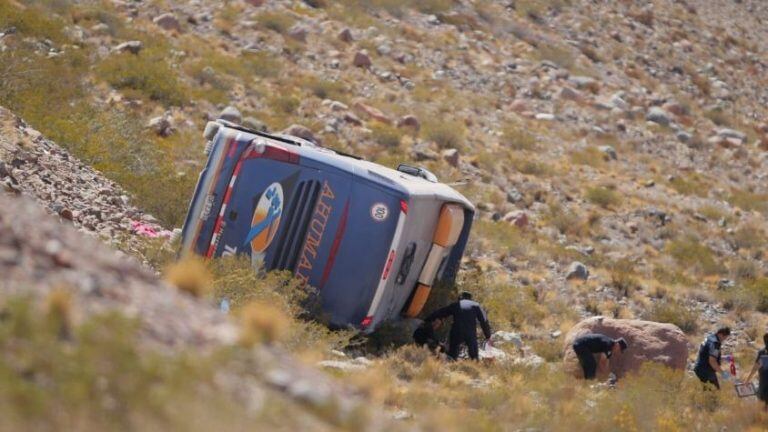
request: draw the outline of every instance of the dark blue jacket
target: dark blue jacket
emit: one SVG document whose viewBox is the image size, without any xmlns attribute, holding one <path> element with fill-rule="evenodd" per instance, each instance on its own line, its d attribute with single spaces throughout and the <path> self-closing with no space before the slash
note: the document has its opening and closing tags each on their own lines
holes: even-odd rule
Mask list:
<svg viewBox="0 0 768 432">
<path fill-rule="evenodd" d="M 721 364 L 721 343 L 715 334 L 710 334 L 705 339 L 700 346 L 697 360 L 694 367 L 694 371 L 705 374 L 714 374 L 715 370 L 709 365 L 709 357 L 714 357 L 716 360 L 718 365 Z"/>
<path fill-rule="evenodd" d="M 451 329 L 451 336 L 456 336 L 464 338 L 471 338 L 476 337 L 476 328 L 478 321 L 487 340 L 491 337 L 491 331 L 487 316 L 480 304 L 472 300 L 463 299 L 436 311 L 429 315 L 426 320 L 428 322 L 449 317 L 453 317 L 453 321 Z"/>
</svg>

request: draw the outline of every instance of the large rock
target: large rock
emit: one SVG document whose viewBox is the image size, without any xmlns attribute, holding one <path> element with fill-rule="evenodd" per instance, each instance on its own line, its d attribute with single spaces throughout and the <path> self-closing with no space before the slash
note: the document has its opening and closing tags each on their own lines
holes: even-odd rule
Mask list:
<svg viewBox="0 0 768 432">
<path fill-rule="evenodd" d="M 613 338 L 624 337 L 629 346 L 625 352 L 610 362 L 610 371 L 616 374 L 619 378 L 629 373 L 638 371 L 645 362 L 656 362 L 674 369 L 685 370 L 688 354 L 687 339 L 684 333 L 676 326 L 672 324 L 638 320 L 627 320 L 607 318 L 600 316 L 590 318 L 580 322 L 569 331 L 565 337 L 564 354 L 564 366 L 568 372 L 579 377 L 583 376 L 577 357 L 571 347 L 576 338 L 587 333 L 601 333 Z"/>
<path fill-rule="evenodd" d="M 239 124 L 242 122 L 242 115 L 240 111 L 236 108 L 232 106 L 228 106 L 223 109 L 218 118 L 232 123 Z"/>
<path fill-rule="evenodd" d="M 166 30 L 181 32 L 181 26 L 178 20 L 174 14 L 170 13 L 165 13 L 158 16 L 153 19 L 153 23 L 162 28 Z"/>
</svg>

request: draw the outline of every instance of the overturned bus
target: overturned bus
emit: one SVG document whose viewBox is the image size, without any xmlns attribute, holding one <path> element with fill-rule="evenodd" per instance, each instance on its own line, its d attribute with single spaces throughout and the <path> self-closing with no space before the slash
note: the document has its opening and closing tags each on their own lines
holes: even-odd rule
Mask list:
<svg viewBox="0 0 768 432">
<path fill-rule="evenodd" d="M 401 165 L 395 170 L 327 149 L 296 137 L 257 132 L 223 120 L 208 123 L 205 131 L 207 163 L 200 175 L 184 226 L 182 237 L 182 254 L 193 253 L 209 258 L 234 254 L 247 254 L 255 267 L 270 270 L 288 270 L 305 283 L 317 289 L 324 313 L 332 326 L 356 328 L 368 332 L 386 320 L 400 316 L 415 317 L 422 309 L 434 283 L 453 281 L 469 236 L 475 208 L 465 197 L 422 168 Z"/>
</svg>

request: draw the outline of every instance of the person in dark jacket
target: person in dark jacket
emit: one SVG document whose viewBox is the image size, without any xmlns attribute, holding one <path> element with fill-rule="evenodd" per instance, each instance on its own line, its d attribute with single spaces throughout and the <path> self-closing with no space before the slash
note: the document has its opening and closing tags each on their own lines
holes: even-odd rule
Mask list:
<svg viewBox="0 0 768 432">
<path fill-rule="evenodd" d="M 486 340 L 490 340 L 491 335 L 491 331 L 486 313 L 478 302 L 472 300 L 471 294 L 467 292 L 462 292 L 458 301 L 436 311 L 427 317 L 426 321 L 430 323 L 438 319 L 453 318 L 449 336 L 449 341 L 448 356 L 455 360 L 458 356 L 461 345 L 464 344 L 467 346 L 469 357 L 474 360 L 478 360 L 479 356 L 479 350 L 477 338 L 476 327 L 479 321 Z"/>
<path fill-rule="evenodd" d="M 609 362 L 612 357 L 618 353 L 623 352 L 629 347 L 626 340 L 622 338 L 614 339 L 602 334 L 592 333 L 588 333 L 575 339 L 572 347 L 578 358 L 584 373 L 584 379 L 589 380 L 593 379 L 597 376 L 598 366 L 602 370 L 608 370 Z M 599 365 L 595 359 L 595 354 L 599 354 Z"/>
<path fill-rule="evenodd" d="M 752 378 L 756 372 L 759 372 L 759 382 L 757 392 L 757 398 L 765 403 L 765 409 L 768 410 L 768 332 L 763 335 L 765 347 L 758 351 L 756 360 L 748 376 L 745 381 L 747 383 L 751 382 Z"/>
<path fill-rule="evenodd" d="M 426 347 L 431 351 L 438 353 L 446 351 L 444 345 L 440 341 L 436 333 L 442 324 L 442 320 L 438 319 L 430 322 L 425 320 L 414 332 L 413 335 L 414 342 L 419 346 Z"/>
<path fill-rule="evenodd" d="M 720 389 L 717 373 L 720 373 L 726 376 L 726 372 L 721 368 L 721 344 L 729 337 L 731 332 L 729 327 L 721 327 L 713 334 L 709 334 L 702 343 L 699 350 L 697 360 L 694 367 L 694 372 L 701 381 L 706 384 L 711 384 Z"/>
</svg>

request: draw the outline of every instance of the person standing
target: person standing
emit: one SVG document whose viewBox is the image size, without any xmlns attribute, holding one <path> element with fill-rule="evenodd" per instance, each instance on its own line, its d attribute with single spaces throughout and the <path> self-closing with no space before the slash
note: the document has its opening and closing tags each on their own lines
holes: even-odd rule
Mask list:
<svg viewBox="0 0 768 432">
<path fill-rule="evenodd" d="M 721 348 L 722 344 L 730 335 L 731 331 L 729 327 L 724 326 L 717 329 L 716 333 L 707 335 L 707 336 L 700 346 L 698 356 L 694 368 L 694 372 L 701 381 L 706 384 L 713 384 L 718 390 L 720 387 L 717 375 L 719 372 L 726 380 L 728 377 L 728 372 L 723 370 L 721 366 Z"/>
<path fill-rule="evenodd" d="M 764 333 L 763 338 L 765 347 L 758 351 L 756 360 L 748 376 L 745 381 L 747 383 L 751 382 L 752 378 L 756 372 L 759 372 L 759 382 L 757 392 L 757 398 L 765 403 L 765 409 L 768 410 L 768 333 Z"/>
<path fill-rule="evenodd" d="M 584 373 L 584 379 L 590 380 L 595 378 L 598 370 L 605 371 L 609 370 L 609 362 L 616 354 L 623 353 L 628 347 L 627 341 L 623 338 L 614 339 L 605 335 L 596 333 L 588 333 L 575 339 L 572 347 L 578 358 Z M 595 354 L 599 354 L 599 364 L 595 358 Z"/>
<path fill-rule="evenodd" d="M 449 340 L 448 356 L 454 360 L 458 357 L 460 348 L 462 344 L 467 346 L 469 357 L 474 360 L 478 360 L 479 356 L 479 351 L 476 326 L 479 322 L 486 340 L 490 340 L 491 335 L 491 331 L 486 313 L 478 302 L 472 300 L 472 294 L 466 291 L 461 293 L 458 301 L 442 308 L 429 315 L 425 321 L 431 323 L 436 320 L 452 317 L 453 321 L 450 331 Z"/>
</svg>

